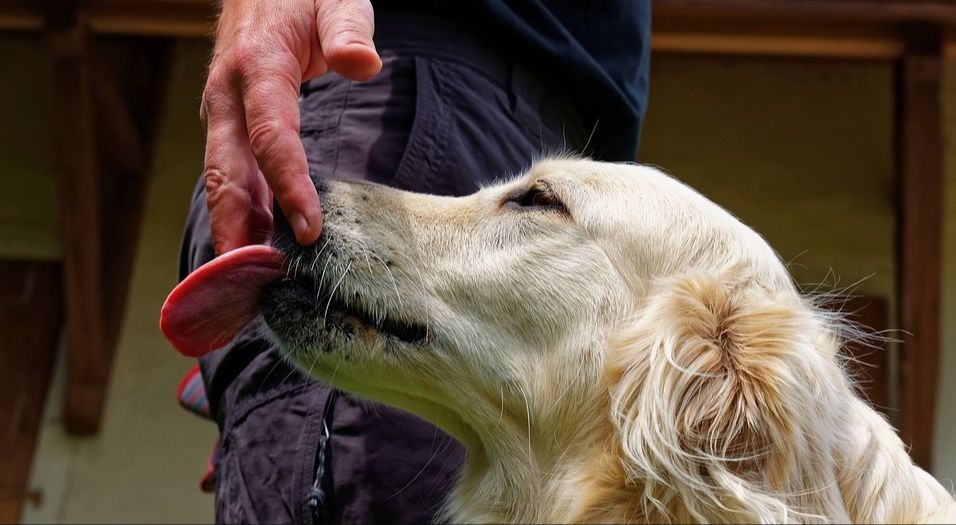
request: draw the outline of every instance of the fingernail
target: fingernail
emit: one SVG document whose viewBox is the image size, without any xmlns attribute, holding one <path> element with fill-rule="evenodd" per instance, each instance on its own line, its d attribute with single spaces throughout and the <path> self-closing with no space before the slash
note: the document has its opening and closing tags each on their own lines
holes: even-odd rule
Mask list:
<svg viewBox="0 0 956 525">
<path fill-rule="evenodd" d="M 303 236 L 305 236 L 309 228 L 309 224 L 306 218 L 299 212 L 295 210 L 289 218 L 290 225 L 295 233 L 297 238 L 301 240 Z"/>
</svg>

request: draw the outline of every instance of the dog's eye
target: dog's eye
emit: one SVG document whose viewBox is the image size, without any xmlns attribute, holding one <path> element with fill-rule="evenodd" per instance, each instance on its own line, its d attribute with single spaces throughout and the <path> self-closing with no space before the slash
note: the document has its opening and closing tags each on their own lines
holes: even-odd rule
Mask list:
<svg viewBox="0 0 956 525">
<path fill-rule="evenodd" d="M 524 192 L 511 196 L 505 203 L 506 208 L 531 211 L 533 210 L 548 211 L 553 211 L 568 215 L 569 213 L 567 209 L 550 186 L 545 183 L 539 183 Z"/>
</svg>

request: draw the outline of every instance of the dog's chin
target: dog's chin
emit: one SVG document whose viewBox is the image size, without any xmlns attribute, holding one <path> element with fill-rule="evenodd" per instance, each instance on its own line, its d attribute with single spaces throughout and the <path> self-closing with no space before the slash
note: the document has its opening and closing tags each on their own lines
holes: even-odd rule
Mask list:
<svg viewBox="0 0 956 525">
<path fill-rule="evenodd" d="M 281 351 L 295 361 L 305 358 L 307 354 L 344 352 L 357 345 L 395 350 L 404 347 L 424 347 L 427 343 L 428 335 L 425 326 L 397 321 L 387 316 L 383 319 L 375 319 L 358 305 L 358 301 L 331 294 L 306 278 L 285 278 L 268 285 L 262 292 L 261 309 L 264 320 L 279 342 Z"/>
</svg>

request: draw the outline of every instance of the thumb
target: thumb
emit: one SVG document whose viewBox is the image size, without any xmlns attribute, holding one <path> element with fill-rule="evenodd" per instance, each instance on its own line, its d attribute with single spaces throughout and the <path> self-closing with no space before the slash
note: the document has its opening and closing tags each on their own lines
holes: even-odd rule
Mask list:
<svg viewBox="0 0 956 525">
<path fill-rule="evenodd" d="M 316 0 L 316 26 L 323 55 L 329 68 L 347 78 L 354 80 L 367 80 L 379 72 L 382 66 L 382 62 L 375 48 L 372 38 L 374 31 L 374 15 L 372 6 L 369 0 Z"/>
</svg>

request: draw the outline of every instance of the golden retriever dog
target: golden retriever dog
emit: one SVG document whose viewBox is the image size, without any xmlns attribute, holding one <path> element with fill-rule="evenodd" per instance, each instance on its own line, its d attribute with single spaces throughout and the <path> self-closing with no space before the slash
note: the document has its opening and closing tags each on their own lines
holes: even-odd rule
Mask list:
<svg viewBox="0 0 956 525">
<path fill-rule="evenodd" d="M 848 331 L 838 318 L 801 295 L 776 253 L 758 234 L 697 192 L 652 167 L 553 158 L 534 164 L 525 175 L 459 199 L 415 194 L 366 183 L 327 182 L 320 190 L 326 218 L 324 237 L 312 247 L 298 247 L 289 235 L 276 240 L 276 248 L 246 248 L 227 258 L 213 274 L 239 276 L 252 267 L 265 277 L 248 279 L 273 337 L 287 357 L 308 373 L 348 391 L 410 411 L 438 425 L 466 446 L 469 457 L 445 511 L 454 522 L 841 522 L 870 523 L 956 521 L 956 505 L 951 494 L 912 461 L 890 424 L 860 398 L 841 364 L 840 350 Z"/>
</svg>

